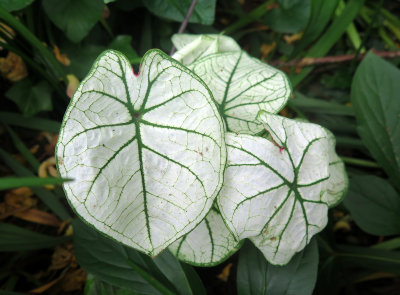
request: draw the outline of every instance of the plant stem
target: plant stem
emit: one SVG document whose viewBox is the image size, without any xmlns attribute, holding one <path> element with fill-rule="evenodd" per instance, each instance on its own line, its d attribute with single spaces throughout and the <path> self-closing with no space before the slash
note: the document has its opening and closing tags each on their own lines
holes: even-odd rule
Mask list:
<svg viewBox="0 0 400 295">
<path fill-rule="evenodd" d="M 262 4 L 243 17 L 242 17 L 237 21 L 226 28 L 223 32 L 225 34 L 230 34 L 245 26 L 254 21 L 257 20 L 267 13 L 267 7 L 275 0 L 270 0 L 266 1 Z"/>
<path fill-rule="evenodd" d="M 178 31 L 178 34 L 182 34 L 185 30 L 191 16 L 195 8 L 197 1 L 198 0 L 192 0 L 192 2 L 182 23 Z M 173 55 L 174 54 L 176 50 L 175 46 L 172 46 L 171 50 L 170 55 Z"/>
<path fill-rule="evenodd" d="M 321 64 L 338 63 L 351 61 L 356 58 L 356 54 L 348 54 L 350 55 L 328 56 L 317 58 L 306 57 L 301 59 L 295 59 L 288 62 L 277 60 L 269 62 L 269 65 L 282 67 L 283 66 L 295 66 L 302 67 L 316 65 Z M 400 51 L 373 51 L 374 54 L 384 58 L 395 58 L 400 57 Z M 367 55 L 365 54 L 360 54 L 356 59 L 361 60 Z"/>
<path fill-rule="evenodd" d="M 344 163 L 356 166 L 371 168 L 380 168 L 380 166 L 375 162 L 370 161 L 361 159 L 354 158 L 348 157 L 341 157 L 341 158 L 344 162 Z"/>
<path fill-rule="evenodd" d="M 337 146 L 345 147 L 349 148 L 353 148 L 361 150 L 364 150 L 365 148 L 365 147 L 361 140 L 353 137 L 341 136 L 336 136 L 336 142 Z"/>
</svg>

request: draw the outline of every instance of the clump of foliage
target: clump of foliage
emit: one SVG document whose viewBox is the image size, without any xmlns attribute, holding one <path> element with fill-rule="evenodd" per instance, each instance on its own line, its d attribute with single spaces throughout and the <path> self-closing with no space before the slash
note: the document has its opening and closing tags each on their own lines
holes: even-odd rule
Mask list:
<svg viewBox="0 0 400 295">
<path fill-rule="evenodd" d="M 397 294 L 400 271 L 400 201 L 399 79 L 400 5 L 397 1 L 351 0 L 242 0 L 238 1 L 82 0 L 0 0 L 0 66 L 2 102 L 0 112 L 0 293 L 11 294 L 199 294 L 294 294 L 299 295 L 322 294 Z"/>
<path fill-rule="evenodd" d="M 272 264 L 286 265 L 296 252 L 301 251 L 326 224 L 328 206 L 339 203 L 346 191 L 348 181 L 342 160 L 336 155 L 334 135 L 318 125 L 285 118 L 274 115 L 285 106 L 291 92 L 288 80 L 283 73 L 247 55 L 231 38 L 214 35 L 174 35 L 174 41 L 179 50 L 173 57 L 184 62 L 191 71 L 158 50 L 150 50 L 143 56 L 139 75 L 134 75 L 128 60 L 119 52 L 107 51 L 100 55 L 89 74 L 76 91 L 64 118 L 56 152 L 59 171 L 62 177 L 75 180 L 64 184 L 67 198 L 77 213 L 89 224 L 115 240 L 152 256 L 157 255 L 168 247 L 179 259 L 195 265 L 208 266 L 220 263 L 240 248 L 242 239 L 249 238 Z M 264 136 L 256 136 L 264 131 Z"/>
</svg>

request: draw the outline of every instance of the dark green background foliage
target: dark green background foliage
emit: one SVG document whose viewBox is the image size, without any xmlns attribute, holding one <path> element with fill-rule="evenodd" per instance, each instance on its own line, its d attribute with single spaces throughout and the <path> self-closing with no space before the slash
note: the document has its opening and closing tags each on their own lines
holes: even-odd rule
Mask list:
<svg viewBox="0 0 400 295">
<path fill-rule="evenodd" d="M 66 94 L 70 74 L 82 81 L 99 53 L 109 48 L 123 52 L 136 70 L 143 55 L 148 49 L 159 48 L 168 54 L 172 49 L 171 36 L 177 32 L 192 1 L 162 0 L 0 0 L 0 56 L 3 62 L 10 51 L 20 56 L 28 73 L 23 79 L 11 82 L 9 73 L 4 73 L 0 85 L 2 96 L 0 115 L 0 294 L 21 294 L 42 286 L 67 273 L 70 269 L 49 270 L 52 255 L 57 244 L 73 243 L 78 264 L 89 274 L 84 285 L 74 291 L 63 291 L 67 294 L 292 294 L 400 294 L 400 72 L 398 68 L 400 61 L 400 5 L 399 1 L 351 0 L 268 0 L 218 1 L 198 0 L 185 33 L 224 33 L 234 38 L 250 54 L 284 70 L 288 74 L 295 92 L 282 116 L 305 118 L 330 129 L 336 136 L 338 153 L 345 162 L 350 180 L 349 190 L 343 202 L 329 211 L 329 222 L 325 230 L 312 239 L 311 243 L 285 266 L 272 266 L 249 241 L 245 242 L 239 252 L 219 266 L 211 268 L 196 268 L 180 262 L 168 251 L 152 258 L 112 241 L 91 229 L 75 217 L 66 202 L 60 183 L 69 180 L 50 177 L 38 178 L 38 169 L 43 161 L 54 154 L 54 145 L 47 149 L 39 134 L 57 135 L 69 99 Z M 17 218 L 4 207 L 7 192 L 21 186 L 29 186 L 38 202 L 36 209 L 53 214 L 61 221 L 72 220 L 73 236 L 59 234 L 56 228 Z M 62 65 L 52 51 L 56 48 L 70 60 Z M 226 281 L 216 278 L 225 268 Z M 57 284 L 45 292 L 54 294 Z M 49 184 L 56 185 L 52 191 L 43 186 Z M 40 147 L 34 154 L 31 148 L 36 145 Z M 34 276 L 43 271 L 46 276 Z M 4 63 L 0 63 L 3 73 L 5 68 Z"/>
</svg>

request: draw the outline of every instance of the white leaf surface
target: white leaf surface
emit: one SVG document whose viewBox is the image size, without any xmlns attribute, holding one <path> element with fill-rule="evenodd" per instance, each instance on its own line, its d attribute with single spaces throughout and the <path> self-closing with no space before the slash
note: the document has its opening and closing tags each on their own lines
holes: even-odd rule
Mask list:
<svg viewBox="0 0 400 295">
<path fill-rule="evenodd" d="M 220 214 L 216 209 L 212 208 L 204 220 L 191 232 L 169 246 L 169 250 L 179 259 L 188 263 L 199 266 L 212 266 L 221 263 L 239 249 L 241 244 L 239 243 L 226 226 Z"/>
<path fill-rule="evenodd" d="M 176 34 L 172 36 L 172 41 L 174 45 L 178 50 L 172 57 L 183 64 L 188 65 L 201 58 L 210 54 L 221 52 L 236 51 L 241 51 L 240 47 L 235 40 L 230 37 L 222 35 L 212 34 L 195 35 L 191 34 Z"/>
<path fill-rule="evenodd" d="M 226 155 L 223 124 L 208 89 L 199 78 L 159 50 L 150 50 L 143 58 L 139 75 L 135 76 L 127 59 L 117 51 L 106 51 L 98 58 L 89 74 L 75 93 L 65 115 L 56 150 L 59 171 L 62 177 L 75 179 L 64 184 L 65 193 L 72 207 L 85 221 L 113 239 L 151 255 L 156 255 L 170 244 L 196 227 L 207 214 L 222 184 Z"/>
<path fill-rule="evenodd" d="M 327 189 L 329 174 L 329 144 L 325 130 L 318 125 L 299 122 L 263 112 L 259 116 L 259 121 L 271 135 L 271 140 L 249 135 L 238 135 L 228 132 L 226 139 L 228 158 L 223 187 L 217 200 L 223 217 L 231 230 L 238 239 L 249 238 L 259 248 L 270 263 L 282 265 L 287 263 L 294 254 L 303 249 L 313 236 L 326 226 L 328 206 L 322 198 Z"/>
<path fill-rule="evenodd" d="M 330 131 L 325 129 L 328 135 L 329 146 L 329 171 L 330 177 L 328 181 L 326 194 L 323 197 L 323 201 L 331 208 L 335 206 L 341 202 L 347 193 L 349 180 L 346 171 L 344 162 L 340 158 L 336 153 L 335 149 L 336 141 L 334 135 Z"/>
<path fill-rule="evenodd" d="M 288 79 L 284 73 L 255 58 L 253 58 L 243 51 L 231 52 L 212 54 L 198 60 L 188 67 L 203 79 L 212 92 L 216 101 L 219 105 L 221 113 L 225 120 L 228 131 L 250 134 L 256 134 L 263 130 L 262 125 L 254 121 L 259 111 L 264 110 L 270 113 L 277 113 L 284 107 L 291 93 L 291 89 Z"/>
</svg>

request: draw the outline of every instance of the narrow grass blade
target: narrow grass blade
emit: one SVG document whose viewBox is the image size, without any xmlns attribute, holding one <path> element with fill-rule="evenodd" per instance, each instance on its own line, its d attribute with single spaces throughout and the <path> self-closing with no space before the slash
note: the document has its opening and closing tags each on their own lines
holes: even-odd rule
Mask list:
<svg viewBox="0 0 400 295">
<path fill-rule="evenodd" d="M 354 116 L 354 112 L 352 107 L 346 106 L 341 104 L 320 99 L 312 98 L 307 97 L 297 92 L 296 91 L 294 99 L 290 100 L 290 103 L 304 111 L 308 112 L 317 113 L 322 113 L 336 115 Z"/>
<path fill-rule="evenodd" d="M 9 133 L 14 144 L 14 145 L 18 150 L 24 157 L 32 167 L 34 171 L 38 171 L 40 164 L 39 162 L 33 155 L 25 145 L 21 139 L 19 137 L 16 132 L 13 131 L 10 127 L 6 126 L 7 130 Z"/>
<path fill-rule="evenodd" d="M 14 188 L 25 186 L 32 187 L 39 187 L 47 185 L 56 184 L 60 184 L 66 181 L 68 181 L 67 179 L 55 178 L 47 177 L 49 178 L 29 177 L 7 177 L 3 178 L 0 178 L 0 190 L 4 190 Z"/>
<path fill-rule="evenodd" d="M 338 16 L 335 20 L 325 33 L 312 48 L 308 51 L 307 57 L 321 57 L 327 54 L 340 37 L 345 33 L 348 27 L 353 21 L 364 4 L 365 0 L 350 0 L 339 17 Z M 293 87 L 297 85 L 312 71 L 313 67 L 309 67 L 302 70 L 301 74 L 295 75 L 291 75 L 291 79 Z"/>
<path fill-rule="evenodd" d="M 22 35 L 34 48 L 40 52 L 40 53 L 45 59 L 58 78 L 64 78 L 64 72 L 60 64 L 55 57 L 49 50 L 49 49 L 45 47 L 41 41 L 20 22 L 12 15 L 8 12 L 2 7 L 0 5 L 0 19 L 4 20 L 7 23 Z"/>
<path fill-rule="evenodd" d="M 58 133 L 61 126 L 61 123 L 52 120 L 34 117 L 26 117 L 20 114 L 10 112 L 0 111 L 0 122 L 5 124 L 23 127 L 36 130 L 52 132 L 53 133 Z"/>
</svg>

